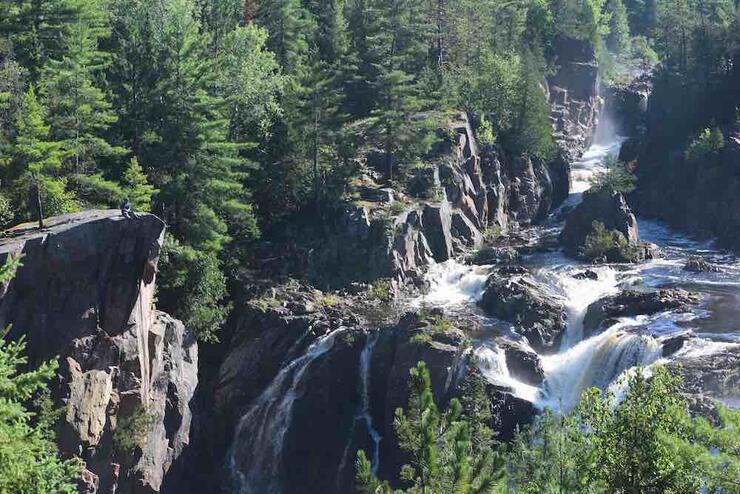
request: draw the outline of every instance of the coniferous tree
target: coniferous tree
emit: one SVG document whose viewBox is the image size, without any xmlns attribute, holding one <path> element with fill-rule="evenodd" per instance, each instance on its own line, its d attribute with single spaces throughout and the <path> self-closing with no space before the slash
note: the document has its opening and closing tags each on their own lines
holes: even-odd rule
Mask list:
<svg viewBox="0 0 740 494">
<path fill-rule="evenodd" d="M 436 493 L 451 492 L 462 494 L 492 494 L 503 475 L 503 462 L 491 450 L 492 434 L 484 422 L 490 418 L 485 409 L 485 402 L 490 408 L 490 401 L 481 395 L 480 381 L 472 386 L 473 393 L 466 398 L 467 411 L 471 412 L 470 419 L 464 413 L 464 406 L 456 399 L 451 400 L 448 411 L 440 412 L 435 403 L 431 388 L 430 374 L 424 363 L 420 361 L 415 368 L 410 369 L 409 400 L 406 409 L 396 409 L 394 425 L 400 446 L 408 456 L 410 462 L 402 467 L 400 479 L 411 487 L 405 490 L 393 490 L 387 482 L 380 481 L 373 473 L 371 464 L 362 450 L 358 451 L 356 464 L 357 470 L 356 478 L 358 491 L 363 494 Z"/>
<path fill-rule="evenodd" d="M 24 97 L 23 108 L 18 112 L 16 122 L 16 134 L 12 150 L 12 166 L 15 174 L 14 191 L 21 218 L 35 216 L 42 229 L 44 217 L 71 211 L 76 207 L 73 197 L 65 190 L 65 182 L 59 175 L 63 155 L 61 142 L 50 140 L 50 128 L 45 121 L 44 110 L 37 98 L 32 85 Z"/>
<path fill-rule="evenodd" d="M 27 405 L 32 402 L 41 403 L 44 391 L 56 374 L 57 365 L 55 361 L 44 362 L 36 369 L 28 369 L 28 359 L 23 355 L 26 345 L 24 340 L 10 341 L 5 340 L 7 329 L 0 333 L 0 492 L 23 494 L 77 493 L 76 479 L 82 464 L 76 460 L 61 460 L 54 442 L 53 422 L 42 409 L 32 410 Z M 10 257 L 5 265 L 0 268 L 0 286 L 11 280 L 21 259 Z"/>
<path fill-rule="evenodd" d="M 50 59 L 42 71 L 41 93 L 47 110 L 52 136 L 63 143 L 65 154 L 65 170 L 77 174 L 93 173 L 99 169 L 98 162 L 103 159 L 122 155 L 125 151 L 108 143 L 104 134 L 117 119 L 107 94 L 100 88 L 102 74 L 110 60 L 109 54 L 99 50 L 99 42 L 110 33 L 107 12 L 99 1 L 74 0 L 79 5 L 74 8 L 75 14 L 65 25 L 62 41 L 63 51 L 59 59 Z"/>
<path fill-rule="evenodd" d="M 147 182 L 147 177 L 137 159 L 131 158 L 129 166 L 122 178 L 123 192 L 128 198 L 134 210 L 146 212 L 150 211 L 153 196 L 157 194 L 158 190 Z"/>
</svg>

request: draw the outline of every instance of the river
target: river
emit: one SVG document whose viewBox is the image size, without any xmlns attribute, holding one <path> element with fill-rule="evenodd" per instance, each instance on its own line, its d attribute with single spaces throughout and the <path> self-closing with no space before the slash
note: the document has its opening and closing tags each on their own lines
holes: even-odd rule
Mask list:
<svg viewBox="0 0 740 494">
<path fill-rule="evenodd" d="M 563 299 L 568 315 L 567 330 L 556 353 L 540 356 L 545 378 L 540 387 L 522 383 L 511 376 L 507 368 L 504 352 L 496 343 L 500 338 L 517 340 L 528 346 L 526 339 L 517 334 L 517 328 L 507 323 L 485 316 L 476 305 L 483 293 L 490 266 L 469 266 L 454 260 L 432 266 L 427 275 L 430 291 L 411 303 L 415 305 L 437 306 L 458 317 L 475 319 L 477 327 L 475 356 L 482 373 L 492 383 L 510 388 L 515 395 L 532 402 L 540 409 L 547 407 L 561 412 L 574 408 L 583 390 L 593 386 L 619 394 L 624 390 L 624 378 L 638 366 L 647 367 L 669 360 L 662 356 L 661 340 L 689 331 L 696 333 L 672 359 L 689 359 L 719 351 L 740 342 L 740 264 L 736 257 L 713 247 L 711 243 L 693 240 L 653 221 L 638 217 L 641 239 L 658 244 L 662 252 L 661 258 L 634 265 L 589 265 L 567 258 L 558 250 L 524 256 L 523 262 L 537 278 Z M 617 293 L 627 287 L 640 289 L 681 288 L 701 294 L 701 302 L 688 313 L 678 314 L 668 312 L 649 316 L 626 317 L 604 332 L 584 337 L 583 322 L 588 306 L 603 297 Z M 593 144 L 571 168 L 571 194 L 560 209 L 579 204 L 582 195 L 590 186 L 590 177 L 603 169 L 604 159 L 618 152 L 622 139 L 614 135 L 605 142 Z M 722 272 L 694 273 L 683 270 L 688 257 L 702 255 L 722 267 Z M 537 229 L 540 235 L 557 234 L 562 227 L 561 215 L 555 211 L 549 224 Z M 590 268 L 598 274 L 598 279 L 577 279 L 572 275 Z M 727 397 L 728 404 L 735 401 L 737 397 Z"/>
</svg>

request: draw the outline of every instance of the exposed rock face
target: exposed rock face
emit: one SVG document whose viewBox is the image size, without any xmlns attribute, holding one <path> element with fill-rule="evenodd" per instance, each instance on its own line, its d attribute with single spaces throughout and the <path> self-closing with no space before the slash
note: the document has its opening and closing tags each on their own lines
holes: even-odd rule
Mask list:
<svg viewBox="0 0 740 494">
<path fill-rule="evenodd" d="M 605 321 L 615 318 L 642 315 L 650 315 L 665 311 L 686 312 L 690 305 L 698 301 L 697 296 L 681 289 L 663 289 L 653 292 L 640 292 L 629 290 L 614 296 L 607 297 L 591 304 L 588 308 L 584 321 L 584 332 L 593 332 Z"/>
<path fill-rule="evenodd" d="M 506 230 L 512 220 L 524 225 L 542 221 L 553 207 L 559 205 L 569 193 L 569 163 L 562 157 L 547 164 L 525 157 L 503 158 L 494 146 L 479 146 L 468 118 L 464 114 L 450 126 L 456 137 L 443 143 L 426 167 L 418 172 L 410 187 L 410 192 L 417 194 L 420 200 L 390 209 L 379 204 L 358 206 L 347 212 L 337 226 L 336 233 L 322 240 L 321 247 L 313 249 L 307 263 L 311 279 L 321 281 L 329 266 L 342 282 L 390 277 L 402 281 L 416 278 L 429 263 L 443 261 L 481 246 L 484 233 L 489 226 Z"/>
<path fill-rule="evenodd" d="M 720 244 L 740 252 L 740 237 L 737 233 L 740 228 L 740 175 L 737 171 L 740 160 L 740 123 L 723 130 L 725 138 L 724 147 L 718 152 L 709 154 L 696 162 L 686 160 L 682 149 L 670 149 L 642 146 L 637 163 L 638 188 L 630 197 L 630 201 L 641 215 L 658 218 L 671 226 L 700 236 L 717 238 Z"/>
<path fill-rule="evenodd" d="M 683 268 L 685 271 L 694 272 L 722 272 L 721 268 L 711 263 L 710 261 L 703 257 L 697 256 L 690 256 Z"/>
<path fill-rule="evenodd" d="M 30 359 L 36 363 L 59 356 L 60 364 L 59 386 L 53 392 L 67 408 L 61 424 L 59 443 L 63 453 L 80 455 L 87 463 L 81 484 L 88 491 L 94 487 L 100 492 L 110 492 L 113 484 L 118 483 L 118 493 L 159 493 L 164 476 L 189 440 L 191 416 L 189 405 L 197 383 L 197 345 L 193 335 L 179 322 L 154 309 L 155 275 L 164 224 L 156 216 L 144 214 L 137 220 L 123 219 L 118 211 L 87 211 L 49 219 L 45 230 L 16 228 L 0 244 L 0 263 L 9 255 L 23 254 L 23 265 L 12 282 L 3 289 L 0 304 L 0 325 L 13 324 L 12 337 L 26 335 Z M 135 451 L 113 451 L 112 442 L 122 420 L 144 410 L 153 419 L 149 430 L 141 431 L 146 437 Z"/>
<path fill-rule="evenodd" d="M 736 398 L 737 390 L 740 385 L 740 345 L 727 345 L 723 350 L 714 353 L 694 355 L 688 354 L 673 361 L 668 365 L 669 369 L 683 376 L 683 382 L 682 387 L 684 392 L 701 397 L 711 397 L 716 399 L 729 398 Z"/>
<path fill-rule="evenodd" d="M 651 72 L 646 72 L 633 79 L 630 83 L 610 86 L 605 89 L 604 97 L 606 110 L 612 118 L 618 135 L 629 136 L 637 135 L 643 128 L 647 118 L 648 100 L 652 90 Z"/>
<path fill-rule="evenodd" d="M 599 85 L 598 67 L 593 46 L 590 42 L 559 37 L 554 43 L 553 50 L 556 55 L 557 72 L 548 79 L 549 99 L 553 107 L 552 116 L 555 138 L 567 161 L 575 161 L 590 144 L 602 104 L 598 91 Z"/>
<path fill-rule="evenodd" d="M 545 285 L 534 280 L 525 270 L 520 274 L 511 276 L 498 272 L 491 275 L 487 281 L 485 291 L 481 300 L 480 305 L 487 313 L 500 319 L 514 323 L 518 332 L 527 338 L 532 347 L 539 352 L 552 352 L 556 350 L 566 328 L 566 312 L 557 295 L 553 294 Z"/>
<path fill-rule="evenodd" d="M 504 349 L 508 370 L 513 377 L 525 383 L 536 386 L 541 385 L 544 379 L 544 371 L 539 356 L 535 352 L 516 342 L 502 342 L 498 344 Z"/>
<path fill-rule="evenodd" d="M 593 232 L 593 221 L 601 222 L 607 230 L 618 230 L 629 243 L 635 245 L 639 243 L 639 236 L 637 222 L 635 217 L 622 194 L 618 193 L 611 194 L 602 192 L 584 194 L 582 202 L 568 214 L 560 239 L 564 250 L 567 255 L 574 257 L 580 257 L 580 250 L 585 243 L 587 236 Z"/>
</svg>

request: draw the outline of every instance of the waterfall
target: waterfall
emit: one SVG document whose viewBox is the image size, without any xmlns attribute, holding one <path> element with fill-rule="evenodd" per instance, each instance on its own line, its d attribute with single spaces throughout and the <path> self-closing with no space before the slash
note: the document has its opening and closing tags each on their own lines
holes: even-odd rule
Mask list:
<svg viewBox="0 0 740 494">
<path fill-rule="evenodd" d="M 268 387 L 257 399 L 255 403 L 240 420 L 237 426 L 234 441 L 229 457 L 229 464 L 236 491 L 240 494 L 281 494 L 280 471 L 284 436 L 290 424 L 296 393 L 306 371 L 315 360 L 332 348 L 335 338 L 346 328 L 341 328 L 322 336 L 312 343 L 304 354 L 292 361 L 280 371 Z"/>
<path fill-rule="evenodd" d="M 519 398 L 532 402 L 537 402 L 539 397 L 540 391 L 537 387 L 526 384 L 512 377 L 509 371 L 506 361 L 505 351 L 500 347 L 496 346 L 492 348 L 486 344 L 477 348 L 474 353 L 476 362 L 484 378 L 492 384 L 510 389 L 513 395 Z"/>
<path fill-rule="evenodd" d="M 482 297 L 486 281 L 490 270 L 490 266 L 477 266 L 465 265 L 453 259 L 430 266 L 425 278 L 429 283 L 429 290 L 427 294 L 414 300 L 411 304 L 416 306 L 427 304 L 444 307 L 454 306 L 477 301 Z"/>
<path fill-rule="evenodd" d="M 366 345 L 361 354 L 360 361 L 360 369 L 362 408 L 360 416 L 365 423 L 369 434 L 373 442 L 372 467 L 373 474 L 376 474 L 379 466 L 380 458 L 380 442 L 382 438 L 373 425 L 373 421 L 370 408 L 370 380 L 371 362 L 374 348 L 379 336 L 379 331 L 369 335 Z"/>
<path fill-rule="evenodd" d="M 661 347 L 658 340 L 649 335 L 637 332 L 639 326 L 644 322 L 644 318 L 624 319 L 603 333 L 582 341 L 566 351 L 553 355 L 542 357 L 542 364 L 545 371 L 545 378 L 541 400 L 537 403 L 541 408 L 548 407 L 552 409 L 567 412 L 576 405 L 583 391 L 591 387 L 597 387 L 604 390 L 626 371 L 637 366 L 651 365 L 661 357 Z"/>
<path fill-rule="evenodd" d="M 338 468 L 337 487 L 339 489 L 341 485 L 342 475 L 353 452 L 351 448 L 355 445 L 354 438 L 355 425 L 358 421 L 364 423 L 368 434 L 373 442 L 373 449 L 371 457 L 372 473 L 377 474 L 380 461 L 380 442 L 383 438 L 380 434 L 374 427 L 370 406 L 371 376 L 371 366 L 374 349 L 381 332 L 377 331 L 368 335 L 363 350 L 360 355 L 359 370 L 359 379 L 361 400 L 360 407 L 354 418 L 355 422 L 350 433 Z"/>
</svg>

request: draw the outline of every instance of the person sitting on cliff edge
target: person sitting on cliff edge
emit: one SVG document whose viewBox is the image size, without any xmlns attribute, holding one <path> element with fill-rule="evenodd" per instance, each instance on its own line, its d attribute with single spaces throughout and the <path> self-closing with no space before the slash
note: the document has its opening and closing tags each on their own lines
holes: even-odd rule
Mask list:
<svg viewBox="0 0 740 494">
<path fill-rule="evenodd" d="M 126 218 L 129 219 L 138 219 L 138 215 L 134 212 L 132 211 L 131 206 L 130 199 L 126 198 L 121 206 L 121 215 Z"/>
</svg>

